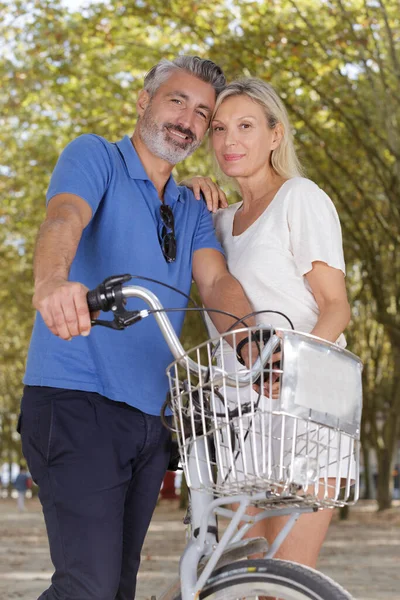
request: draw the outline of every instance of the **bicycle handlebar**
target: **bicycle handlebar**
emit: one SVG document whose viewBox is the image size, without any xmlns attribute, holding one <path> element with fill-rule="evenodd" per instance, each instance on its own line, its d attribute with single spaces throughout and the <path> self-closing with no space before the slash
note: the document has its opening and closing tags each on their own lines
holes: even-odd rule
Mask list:
<svg viewBox="0 0 400 600">
<path fill-rule="evenodd" d="M 193 373 L 199 374 L 199 365 L 187 355 L 164 310 L 157 296 L 152 292 L 143 287 L 134 285 L 122 287 L 122 285 L 131 279 L 131 275 L 114 276 L 107 279 L 95 289 L 88 292 L 87 299 L 90 312 L 95 312 L 102 310 L 106 312 L 111 310 L 114 314 L 114 321 L 92 321 L 93 325 L 99 324 L 116 329 L 124 329 L 134 323 L 150 315 L 148 310 L 125 311 L 124 307 L 128 298 L 138 298 L 144 301 L 154 312 L 154 316 L 166 342 L 175 359 L 184 367 L 189 369 Z M 216 366 L 212 366 L 213 374 L 208 367 L 200 365 L 200 369 L 204 376 L 210 377 L 216 386 L 219 378 L 228 385 L 244 387 L 255 382 L 260 376 L 265 364 L 269 361 L 274 351 L 279 346 L 280 338 L 273 334 L 262 349 L 261 353 L 251 369 L 241 375 L 230 376 L 225 370 Z"/>
</svg>

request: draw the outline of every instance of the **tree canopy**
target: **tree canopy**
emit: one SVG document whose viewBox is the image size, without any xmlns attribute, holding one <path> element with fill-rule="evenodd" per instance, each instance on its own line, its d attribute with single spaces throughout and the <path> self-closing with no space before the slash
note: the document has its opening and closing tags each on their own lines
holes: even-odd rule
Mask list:
<svg viewBox="0 0 400 600">
<path fill-rule="evenodd" d="M 400 256 L 398 249 L 400 233 L 400 66 L 398 1 L 386 0 L 212 0 L 206 4 L 197 0 L 138 0 L 128 3 L 117 0 L 87 5 L 79 11 L 71 12 L 58 0 L 0 1 L 2 51 L 0 61 L 1 90 L 0 143 L 3 150 L 0 167 L 0 239 L 1 305 L 0 412 L 3 454 L 14 444 L 11 433 L 18 409 L 24 363 L 33 316 L 30 301 L 32 293 L 32 255 L 36 233 L 44 214 L 44 197 L 49 177 L 61 150 L 74 136 L 91 131 L 113 140 L 132 133 L 136 118 L 135 101 L 146 71 L 162 57 L 170 58 L 182 53 L 195 54 L 213 59 L 223 67 L 229 80 L 245 75 L 255 75 L 274 84 L 285 102 L 292 122 L 296 145 L 309 177 L 321 185 L 333 199 L 341 217 L 348 270 L 348 288 L 353 308 L 353 319 L 350 335 L 353 349 L 366 360 L 364 434 L 380 457 L 380 472 L 389 471 L 400 426 Z M 177 168 L 177 179 L 188 173 L 210 174 L 212 168 L 206 146 Z M 195 341 L 199 328 L 191 322 L 185 333 L 188 341 Z M 388 504 L 388 495 L 381 492 L 381 507 Z"/>
</svg>

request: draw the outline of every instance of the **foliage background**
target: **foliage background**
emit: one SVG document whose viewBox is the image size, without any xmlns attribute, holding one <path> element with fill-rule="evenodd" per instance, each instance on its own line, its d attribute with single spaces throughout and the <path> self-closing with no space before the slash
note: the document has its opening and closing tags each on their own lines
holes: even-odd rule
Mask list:
<svg viewBox="0 0 400 600">
<path fill-rule="evenodd" d="M 74 136 L 92 131 L 114 141 L 133 131 L 135 120 L 135 99 L 146 71 L 162 57 L 170 58 L 180 53 L 196 54 L 216 60 L 224 69 L 229 79 L 252 74 L 271 82 L 278 89 L 289 110 L 298 150 L 308 174 L 335 200 L 342 222 L 348 272 L 347 283 L 354 314 L 349 333 L 350 347 L 365 360 L 363 435 L 364 460 L 367 466 L 373 449 L 379 466 L 379 502 L 382 509 L 390 504 L 390 475 L 399 434 L 400 404 L 400 256 L 398 249 L 400 230 L 400 95 L 400 8 L 398 0 L 212 0 L 206 3 L 196 0 L 139 0 L 128 2 L 117 0 L 87 5 L 78 11 L 70 11 L 58 0 L 0 2 L 1 77 L 0 102 L 0 274 L 3 284 L 0 288 L 0 458 L 11 462 L 20 456 L 19 440 L 14 431 L 17 416 L 25 358 L 32 322 L 32 256 L 36 231 L 44 216 L 44 196 L 49 177 L 60 151 Z M 209 174 L 213 171 L 205 147 L 177 168 L 177 179 L 190 173 Z M 191 318 L 185 329 L 185 343 L 190 346 L 199 338 L 201 326 Z"/>
</svg>

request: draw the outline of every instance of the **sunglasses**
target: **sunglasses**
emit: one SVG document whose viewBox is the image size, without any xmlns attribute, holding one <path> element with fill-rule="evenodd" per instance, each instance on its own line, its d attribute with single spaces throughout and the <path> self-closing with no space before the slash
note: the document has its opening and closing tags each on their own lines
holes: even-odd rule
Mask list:
<svg viewBox="0 0 400 600">
<path fill-rule="evenodd" d="M 160 214 L 163 224 L 161 235 L 161 248 L 164 256 L 167 262 L 174 262 L 176 259 L 177 249 L 174 225 L 174 218 L 172 210 L 170 206 L 168 205 L 161 204 L 160 209 Z"/>
</svg>

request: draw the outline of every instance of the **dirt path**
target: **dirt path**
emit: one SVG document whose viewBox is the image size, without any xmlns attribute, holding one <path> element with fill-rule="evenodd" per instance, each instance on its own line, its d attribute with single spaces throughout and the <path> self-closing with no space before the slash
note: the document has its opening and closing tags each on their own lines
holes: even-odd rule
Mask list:
<svg viewBox="0 0 400 600">
<path fill-rule="evenodd" d="M 319 568 L 348 589 L 357 600 L 400 600 L 400 505 L 383 514 L 374 514 L 372 504 L 364 503 L 353 509 L 349 522 L 334 522 L 322 552 Z M 0 499 L 0 600 L 35 600 L 46 587 L 51 576 L 52 568 L 47 547 L 47 541 L 40 507 L 36 501 L 28 501 L 28 511 L 19 516 L 13 501 Z M 144 547 L 138 582 L 137 600 L 148 600 L 152 594 L 158 596 L 163 588 L 174 579 L 177 572 L 180 554 L 185 542 L 182 521 L 183 513 L 178 509 L 175 501 L 163 501 L 156 510 Z"/>
</svg>

